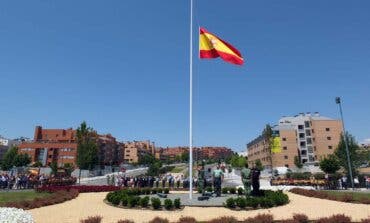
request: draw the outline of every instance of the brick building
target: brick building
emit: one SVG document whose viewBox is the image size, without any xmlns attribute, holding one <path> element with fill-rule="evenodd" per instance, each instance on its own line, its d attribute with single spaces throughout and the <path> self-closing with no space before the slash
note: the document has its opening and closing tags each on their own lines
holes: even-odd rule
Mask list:
<svg viewBox="0 0 370 223">
<path fill-rule="evenodd" d="M 76 131 L 71 128 L 69 129 L 44 129 L 40 126 L 36 126 L 33 141 L 24 142 L 19 145 L 19 152 L 27 154 L 31 157 L 31 162 L 35 162 L 40 161 L 44 166 L 48 166 L 53 162 L 57 162 L 58 166 L 62 166 L 67 163 L 76 164 L 77 149 L 76 136 Z"/>
<path fill-rule="evenodd" d="M 128 163 L 138 163 L 140 158 L 141 157 L 147 154 L 155 156 L 155 146 L 154 142 L 151 142 L 148 140 L 144 141 L 135 141 L 129 142 L 131 141 L 125 142 L 123 144 L 123 150 L 124 148 L 123 155 L 123 162 Z"/>
<path fill-rule="evenodd" d="M 233 151 L 230 149 L 226 147 L 218 147 L 206 146 L 204 147 L 193 147 L 193 156 L 194 160 L 211 159 L 212 159 L 219 160 L 217 159 L 223 160 L 227 157 L 232 155 Z M 189 147 L 167 147 L 165 148 L 160 148 L 158 149 L 158 153 L 157 157 L 160 157 L 161 160 L 169 160 L 174 161 L 176 158 L 176 156 L 180 156 L 184 153 L 189 153 Z"/>
<path fill-rule="evenodd" d="M 293 117 L 283 117 L 276 126 L 273 127 L 273 133 L 280 138 L 280 151 L 275 153 L 271 153 L 269 142 L 269 140 L 262 136 L 259 136 L 247 144 L 248 161 L 249 165 L 253 165 L 258 160 L 260 160 L 265 168 L 287 167 L 290 168 L 295 167 L 294 160 L 296 156 L 300 159 L 300 162 L 306 165 L 315 165 L 323 158 L 329 154 L 332 154 L 336 148 L 340 140 L 340 135 L 342 132 L 342 124 L 340 120 L 335 120 L 327 117 L 321 116 L 317 113 L 312 115 L 309 113 L 306 114 L 302 113 Z"/>
<path fill-rule="evenodd" d="M 34 139 L 31 141 L 22 142 L 19 146 L 19 152 L 28 154 L 31 158 L 31 162 L 35 162 L 40 161 L 45 166 L 49 166 L 52 162 L 56 162 L 58 166 L 62 166 L 67 163 L 76 165 L 77 151 L 76 132 L 77 131 L 71 128 L 67 129 L 44 129 L 40 126 L 36 126 L 34 134 Z M 123 160 L 122 148 L 121 144 L 117 142 L 115 138 L 109 134 L 104 135 L 97 135 L 96 141 L 98 148 L 98 165 L 115 165 L 120 164 Z"/>
</svg>

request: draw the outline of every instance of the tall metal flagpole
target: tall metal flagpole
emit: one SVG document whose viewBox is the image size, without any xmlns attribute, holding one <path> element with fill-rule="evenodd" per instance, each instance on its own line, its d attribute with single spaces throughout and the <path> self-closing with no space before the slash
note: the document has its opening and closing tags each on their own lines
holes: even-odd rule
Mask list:
<svg viewBox="0 0 370 223">
<path fill-rule="evenodd" d="M 193 150 L 192 152 L 193 148 L 192 142 L 193 138 L 192 133 L 192 112 L 193 108 L 192 107 L 193 103 L 192 98 L 193 100 L 193 0 L 190 0 L 190 68 L 190 84 L 189 105 L 190 103 L 189 110 L 189 197 L 190 201 L 192 199 L 193 191 Z"/>
</svg>

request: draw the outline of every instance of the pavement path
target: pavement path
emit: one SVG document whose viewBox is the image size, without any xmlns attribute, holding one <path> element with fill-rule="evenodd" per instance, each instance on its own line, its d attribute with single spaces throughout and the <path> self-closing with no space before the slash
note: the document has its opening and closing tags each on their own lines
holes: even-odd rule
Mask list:
<svg viewBox="0 0 370 223">
<path fill-rule="evenodd" d="M 284 206 L 277 207 L 273 208 L 247 211 L 234 211 L 229 209 L 218 207 L 207 207 L 203 208 L 197 207 L 186 207 L 182 210 L 176 211 L 157 211 L 133 209 L 128 209 L 118 208 L 105 204 L 103 201 L 107 193 L 103 192 L 100 193 L 82 193 L 75 199 L 63 203 L 31 210 L 29 211 L 33 216 L 37 223 L 53 223 L 57 222 L 70 223 L 77 223 L 82 219 L 92 216 L 98 215 L 103 216 L 103 223 L 115 223 L 121 219 L 130 219 L 136 222 L 147 222 L 157 216 L 166 218 L 173 222 L 184 216 L 192 216 L 199 220 L 204 221 L 223 216 L 233 216 L 240 220 L 263 213 L 272 214 L 276 220 L 289 218 L 295 213 L 304 213 L 311 219 L 316 219 L 322 217 L 326 217 L 335 214 L 344 214 L 352 217 L 352 220 L 359 221 L 364 218 L 370 217 L 370 205 L 360 204 L 353 204 L 307 197 L 286 192 L 290 199 L 290 203 Z"/>
</svg>

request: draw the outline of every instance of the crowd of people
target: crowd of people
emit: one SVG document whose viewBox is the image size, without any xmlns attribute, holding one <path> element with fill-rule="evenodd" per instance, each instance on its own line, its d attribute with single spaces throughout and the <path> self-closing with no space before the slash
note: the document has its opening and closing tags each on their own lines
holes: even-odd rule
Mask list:
<svg viewBox="0 0 370 223">
<path fill-rule="evenodd" d="M 42 185 L 47 179 L 47 176 L 43 174 L 40 175 L 36 174 L 30 174 L 32 173 L 25 174 L 25 173 L 13 175 L 13 174 L 2 173 L 0 176 L 0 189 L 7 190 L 14 189 L 32 189 L 38 186 L 38 185 Z"/>
<path fill-rule="evenodd" d="M 189 179 L 184 177 L 183 175 L 177 175 L 175 176 L 171 174 L 164 174 L 157 177 L 149 176 L 145 176 L 145 175 L 133 177 L 122 175 L 108 175 L 107 177 L 107 181 L 108 185 L 113 185 L 123 187 L 135 188 L 150 187 L 157 187 L 155 188 L 161 187 L 180 188 L 184 188 L 188 187 L 189 183 Z M 192 182 L 196 183 L 196 179 Z"/>
</svg>

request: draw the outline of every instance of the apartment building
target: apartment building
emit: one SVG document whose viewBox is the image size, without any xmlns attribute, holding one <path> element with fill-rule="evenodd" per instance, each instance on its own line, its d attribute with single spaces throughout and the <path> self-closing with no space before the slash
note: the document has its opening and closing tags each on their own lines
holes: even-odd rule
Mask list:
<svg viewBox="0 0 370 223">
<path fill-rule="evenodd" d="M 282 117 L 277 124 L 272 128 L 274 136 L 279 138 L 280 146 L 278 152 L 271 152 L 270 141 L 261 135 L 247 144 L 248 161 L 249 165 L 253 165 L 257 160 L 260 160 L 265 168 L 287 167 L 290 168 L 294 167 L 294 160 L 297 156 L 301 163 L 307 165 L 313 165 L 317 164 L 319 160 L 334 152 L 340 140 L 340 136 L 342 132 L 342 121 L 322 116 L 318 113 L 299 113 L 301 114 L 291 117 Z"/>
<path fill-rule="evenodd" d="M 229 156 L 230 156 L 234 153 L 233 152 L 230 148 L 224 147 L 209 146 L 206 146 L 202 147 L 193 147 L 193 156 L 194 160 L 211 159 L 219 160 L 223 160 Z M 172 147 L 160 148 L 157 157 L 160 157 L 160 159 L 165 160 L 169 160 L 174 161 L 176 158 L 176 156 L 180 156 L 184 153 L 189 153 L 189 147 L 183 147 L 180 146 L 176 147 Z"/>
<path fill-rule="evenodd" d="M 127 142 L 123 143 L 123 147 L 124 151 L 123 154 L 124 156 L 123 161 L 126 163 L 138 163 L 140 158 L 141 157 L 147 154 L 149 154 L 155 156 L 155 143 L 148 140 L 145 141 L 137 141 Z"/>
</svg>

